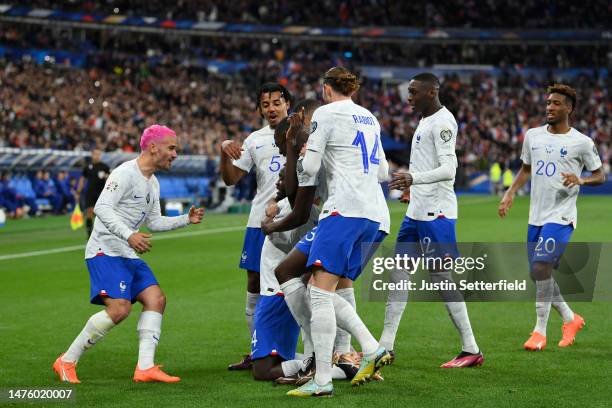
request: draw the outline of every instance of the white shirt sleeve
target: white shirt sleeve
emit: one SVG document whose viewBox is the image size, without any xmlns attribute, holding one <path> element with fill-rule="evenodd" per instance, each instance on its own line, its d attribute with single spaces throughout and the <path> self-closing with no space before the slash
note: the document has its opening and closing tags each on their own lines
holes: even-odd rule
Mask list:
<svg viewBox="0 0 612 408">
<path fill-rule="evenodd" d="M 232 162 L 234 166 L 248 172 L 250 171 L 254 164 L 254 161 L 251 152 L 251 143 L 252 137 L 247 137 L 244 142 L 242 146 L 242 151 L 241 155 L 239 159 Z"/>
<path fill-rule="evenodd" d="M 527 131 L 524 138 L 521 155 L 520 157 L 524 164 L 529 165 L 531 165 L 531 157 L 530 136 L 529 138 L 530 133 L 531 132 Z"/>
<path fill-rule="evenodd" d="M 306 185 L 301 183 L 300 182 L 300 173 L 302 174 L 301 179 L 315 179 L 318 173 L 321 166 L 322 158 L 322 154 L 317 151 L 311 150 L 307 150 L 304 157 L 298 161 L 298 181 L 299 185 Z"/>
<path fill-rule="evenodd" d="M 602 162 L 596 147 L 592 140 L 588 140 L 582 153 L 582 159 L 586 169 L 591 172 L 596 170 L 602 167 Z"/>
<path fill-rule="evenodd" d="M 455 124 L 448 121 L 439 121 L 434 124 L 432 128 L 432 134 L 434 141 L 434 146 L 439 163 L 438 167 L 432 170 L 420 172 L 411 172 L 413 179 L 413 184 L 429 184 L 444 181 L 453 180 L 456 174 L 457 160 L 455 150 L 457 133 Z"/>
<path fill-rule="evenodd" d="M 126 226 L 116 214 L 115 209 L 116 205 L 128 190 L 128 180 L 119 172 L 112 172 L 106 182 L 105 187 L 99 197 L 94 208 L 94 213 L 111 233 L 126 241 L 134 232 L 127 225 Z"/>
<path fill-rule="evenodd" d="M 437 121 L 432 128 L 435 149 L 438 157 L 449 155 L 455 157 L 456 162 L 456 154 L 455 150 L 457 135 L 457 129 L 455 124 L 445 120 L 443 121 Z"/>
<path fill-rule="evenodd" d="M 307 141 L 307 150 L 315 151 L 323 155 L 330 136 L 333 125 L 330 115 L 328 114 L 319 107 L 313 114 L 311 122 L 311 127 L 310 134 Z"/>
<path fill-rule="evenodd" d="M 456 158 L 454 161 L 452 155 L 439 156 L 440 166 L 432 170 L 420 172 L 411 172 L 413 179 L 412 184 L 418 185 L 419 184 L 429 184 L 442 181 L 453 180 L 456 174 Z"/>
<path fill-rule="evenodd" d="M 146 222 L 147 227 L 153 232 L 173 230 L 179 228 L 187 226 L 189 222 L 188 214 L 184 214 L 176 217 L 170 217 L 162 216 L 161 214 L 159 198 L 159 184 L 157 184 L 157 191 L 154 195 L 154 203 L 147 217 Z"/>
<path fill-rule="evenodd" d="M 377 121 L 378 132 L 377 134 L 378 140 L 377 142 L 379 147 L 378 152 L 379 166 L 377 175 L 379 183 L 381 183 L 390 180 L 389 173 L 389 165 L 386 159 L 386 156 L 382 144 L 381 133 L 380 126 Z"/>
</svg>

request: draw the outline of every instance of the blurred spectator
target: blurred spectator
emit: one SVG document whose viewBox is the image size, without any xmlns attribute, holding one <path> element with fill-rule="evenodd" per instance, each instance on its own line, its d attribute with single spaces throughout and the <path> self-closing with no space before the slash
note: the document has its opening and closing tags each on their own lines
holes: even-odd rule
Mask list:
<svg viewBox="0 0 612 408">
<path fill-rule="evenodd" d="M 542 0 L 493 0 L 483 1 L 469 0 L 461 2 L 446 0 L 436 2 L 380 0 L 357 0 L 309 2 L 307 6 L 300 0 L 240 0 L 229 2 L 222 2 L 211 0 L 180 0 L 173 2 L 155 1 L 105 0 L 100 1 L 82 0 L 32 0 L 27 3 L 31 6 L 86 13 L 117 14 L 132 16 L 156 16 L 163 19 L 276 24 L 298 24 L 302 25 L 358 27 L 381 25 L 385 26 L 436 27 L 478 27 L 579 28 L 608 28 L 609 2 L 604 0 L 590 0 L 587 5 L 568 0 L 557 0 L 553 2 Z"/>
<path fill-rule="evenodd" d="M 57 175 L 54 181 L 55 181 L 57 191 L 61 198 L 61 209 L 64 210 L 65 209 L 70 210 L 74 209 L 76 202 L 77 196 L 75 183 L 73 178 L 69 177 L 68 173 L 65 171 L 60 171 Z"/>
<path fill-rule="evenodd" d="M 17 190 L 10 172 L 5 172 L 1 174 L 0 185 L 0 207 L 7 208 L 10 218 L 21 218 L 27 209 L 28 215 L 32 216 L 36 215 L 38 211 L 38 207 L 35 201 L 32 197 L 27 197 L 17 192 Z"/>
<path fill-rule="evenodd" d="M 50 177 L 49 171 L 39 170 L 36 174 L 33 184 L 33 188 L 37 198 L 47 199 L 51 206 L 54 214 L 58 214 L 62 212 L 62 207 L 63 199 L 61 195 L 57 190 L 56 185 Z"/>
</svg>

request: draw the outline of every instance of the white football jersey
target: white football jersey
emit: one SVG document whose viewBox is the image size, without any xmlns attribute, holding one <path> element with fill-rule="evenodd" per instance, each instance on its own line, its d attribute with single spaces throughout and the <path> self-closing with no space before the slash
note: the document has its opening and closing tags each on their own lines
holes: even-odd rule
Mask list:
<svg viewBox="0 0 612 408">
<path fill-rule="evenodd" d="M 260 295 L 269 296 L 281 293 L 280 286 L 275 276 L 274 270 L 304 235 L 310 231 L 317 224 L 319 212 L 313 205 L 309 220 L 301 226 L 293 230 L 281 232 L 276 232 L 266 236 L 262 249 L 260 265 Z M 288 199 L 286 198 L 277 203 L 279 212 L 275 220 L 281 219 L 288 215 L 292 210 Z"/>
<path fill-rule="evenodd" d="M 328 197 L 322 208 L 320 220 L 336 212 L 345 217 L 365 218 L 380 223 L 383 217 L 380 213 L 378 172 L 380 163 L 386 159 L 380 140 L 380 124 L 370 111 L 356 104 L 351 100 L 342 100 L 319 107 L 312 116 L 311 133 L 307 142 L 307 149 L 322 154 L 322 162 L 325 168 Z"/>
<path fill-rule="evenodd" d="M 571 188 L 563 186 L 563 179 L 560 173 L 569 173 L 580 176 L 585 167 L 589 172 L 599 169 L 602 163 L 593 141 L 587 136 L 572 128 L 566 134 L 555 134 L 549 133 L 546 126 L 529 129 L 526 133 L 522 149 L 521 158 L 525 164 L 531 165 L 531 190 L 529 224 L 537 226 L 541 226 L 547 223 L 570 224 L 576 226 L 577 218 L 576 200 L 579 193 L 579 185 Z"/>
<path fill-rule="evenodd" d="M 455 148 L 458 128 L 454 116 L 445 106 L 435 113 L 421 119 L 412 139 L 411 155 L 410 159 L 409 172 L 421 172 L 433 170 L 440 166 L 439 157 L 448 155 L 454 157 L 455 167 L 457 163 Z M 411 185 L 410 190 L 410 200 L 406 214 L 410 218 L 421 221 L 429 221 L 441 216 L 451 219 L 456 219 L 458 215 L 456 196 L 454 190 L 454 179 L 428 184 Z"/>
<path fill-rule="evenodd" d="M 162 231 L 174 229 L 189 225 L 188 214 L 176 217 L 165 217 L 161 216 L 159 197 L 160 186 L 154 174 L 148 179 L 143 176 L 137 163 L 137 159 L 133 159 L 122 164 L 112 171 L 106 182 L 105 186 L 96 203 L 94 210 L 96 217 L 92 233 L 86 246 L 85 255 L 86 259 L 94 257 L 98 254 L 131 258 L 138 258 L 137 253 L 127 244 L 127 239 L 144 224 L 152 231 Z"/>
<path fill-rule="evenodd" d="M 261 223 L 265 215 L 265 207 L 267 202 L 276 196 L 276 184 L 279 172 L 285 163 L 285 159 L 280 153 L 274 142 L 274 130 L 267 126 L 250 134 L 245 140 L 242 146 L 242 152 L 241 157 L 232 163 L 237 167 L 247 172 L 249 172 L 254 166 L 256 175 L 257 191 L 253 201 L 247 225 L 246 227 L 261 228 Z"/>
<path fill-rule="evenodd" d="M 322 164 L 318 174 L 314 177 L 309 177 L 302 171 L 300 171 L 301 166 L 298 166 L 298 176 L 299 186 L 317 186 L 316 197 L 319 197 L 322 203 L 326 200 L 328 195 L 326 181 L 326 174 L 324 165 Z M 380 230 L 388 234 L 390 233 L 390 213 L 381 185 L 377 192 L 378 197 L 377 199 L 380 206 L 380 214 L 381 218 L 379 230 Z"/>
</svg>

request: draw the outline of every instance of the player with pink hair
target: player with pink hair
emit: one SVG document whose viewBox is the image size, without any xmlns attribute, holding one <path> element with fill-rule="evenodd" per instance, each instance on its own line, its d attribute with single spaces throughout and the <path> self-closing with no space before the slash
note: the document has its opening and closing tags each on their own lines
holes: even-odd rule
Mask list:
<svg viewBox="0 0 612 408">
<path fill-rule="evenodd" d="M 177 155 L 178 142 L 176 132 L 164 126 L 154 124 L 143 131 L 140 143 L 142 151 L 138 157 L 119 166 L 111 173 L 100 196 L 95 205 L 94 211 L 97 217 L 85 251 L 85 259 L 90 275 L 90 303 L 104 305 L 105 309 L 91 316 L 82 330 L 67 350 L 53 363 L 53 368 L 63 382 L 80 383 L 76 373 L 76 365 L 83 353 L 94 345 L 129 315 L 133 303 L 139 302 L 144 306 L 137 327 L 139 339 L 139 354 L 133 380 L 137 382 L 179 382 L 180 378 L 166 374 L 154 362 L 155 351 L 160 338 L 162 318 L 166 303 L 166 299 L 150 267 L 137 256 L 152 249 L 151 234 L 138 231 L 144 223 L 151 232 L 172 230 L 201 222 L 205 209 L 191 207 L 188 214 L 176 217 L 161 216 L 159 196 L 160 186 L 154 173 L 159 170 L 168 170 Z"/>
</svg>

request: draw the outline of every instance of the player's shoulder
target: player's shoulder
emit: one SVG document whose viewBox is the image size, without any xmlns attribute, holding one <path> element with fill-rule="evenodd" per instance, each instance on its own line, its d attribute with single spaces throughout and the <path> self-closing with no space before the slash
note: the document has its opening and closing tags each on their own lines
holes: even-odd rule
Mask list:
<svg viewBox="0 0 612 408">
<path fill-rule="evenodd" d="M 249 136 L 244 140 L 243 144 L 248 147 L 249 146 L 257 143 L 259 140 L 272 137 L 272 139 L 274 135 L 274 131 L 268 124 L 266 126 L 260 129 L 256 130 L 249 134 Z"/>
<path fill-rule="evenodd" d="M 444 106 L 433 115 L 432 120 L 434 124 L 439 126 L 442 125 L 446 125 L 451 124 L 456 126 L 456 120 L 453 114 Z"/>
<path fill-rule="evenodd" d="M 263 136 L 267 136 L 274 135 L 274 130 L 268 125 L 266 125 L 266 126 L 260 129 L 253 131 L 247 138 L 247 139 L 251 138 L 253 139 L 258 138 Z"/>
<path fill-rule="evenodd" d="M 593 140 L 587 135 L 583 133 L 572 127 L 570 130 L 570 133 L 571 137 L 578 141 L 579 143 L 588 145 L 590 146 L 593 142 Z"/>
<path fill-rule="evenodd" d="M 338 107 L 337 103 L 330 103 L 319 106 L 314 112 L 313 115 L 314 118 L 315 114 L 318 118 L 325 116 L 330 115 L 337 111 Z"/>
<path fill-rule="evenodd" d="M 111 174 L 115 177 L 120 176 L 128 176 L 134 173 L 137 168 L 137 164 L 136 159 L 132 159 L 125 162 L 121 164 L 114 169 Z"/>
<path fill-rule="evenodd" d="M 547 125 L 543 125 L 541 126 L 536 127 L 532 128 L 529 128 L 525 133 L 525 138 L 530 137 L 531 137 L 543 134 L 547 134 Z"/>
</svg>

